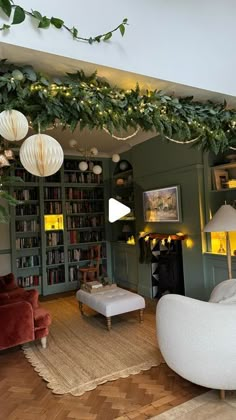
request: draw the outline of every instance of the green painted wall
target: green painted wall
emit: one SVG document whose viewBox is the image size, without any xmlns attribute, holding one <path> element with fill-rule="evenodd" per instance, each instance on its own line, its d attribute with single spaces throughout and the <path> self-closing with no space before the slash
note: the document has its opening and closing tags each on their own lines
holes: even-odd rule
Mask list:
<svg viewBox="0 0 236 420">
<path fill-rule="evenodd" d="M 183 253 L 185 292 L 187 296 L 203 299 L 205 298 L 205 292 L 203 268 L 202 243 L 201 233 L 204 220 L 204 193 L 203 170 L 203 157 L 202 152 L 184 145 L 179 145 L 172 143 L 163 142 L 160 138 L 156 137 L 134 147 L 128 152 L 122 155 L 122 158 L 128 159 L 133 165 L 135 187 L 136 214 L 137 220 L 136 226 L 137 232 L 144 231 L 166 233 L 175 233 L 180 231 L 187 235 L 192 242 L 192 248 L 188 248 L 187 241 L 183 241 Z M 165 187 L 179 185 L 181 190 L 182 223 L 144 223 L 142 195 L 143 191 L 152 189 Z M 138 291 L 150 297 L 150 268 L 147 264 L 141 265 L 137 260 L 139 277 L 138 282 Z"/>
</svg>

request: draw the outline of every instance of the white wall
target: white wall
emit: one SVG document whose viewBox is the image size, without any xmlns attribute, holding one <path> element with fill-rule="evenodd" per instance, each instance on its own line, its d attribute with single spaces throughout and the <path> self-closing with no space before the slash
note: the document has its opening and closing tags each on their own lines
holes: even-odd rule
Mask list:
<svg viewBox="0 0 236 420">
<path fill-rule="evenodd" d="M 86 2 L 81 0 L 68 0 L 64 2 L 57 0 L 20 0 L 20 4 L 29 9 L 37 9 L 49 16 L 53 15 L 64 19 L 68 26 L 77 26 L 80 30 L 81 35 L 87 36 L 95 35 L 113 28 L 126 16 L 129 20 L 129 26 L 123 40 L 117 33 L 110 42 L 97 45 L 90 45 L 73 41 L 70 36 L 53 29 L 42 31 L 34 29 L 32 23 L 28 22 L 12 29 L 9 34 L 5 35 L 1 32 L 0 39 L 5 42 L 90 62 L 192 86 L 227 94 L 236 95 L 236 82 L 235 77 L 236 57 L 233 44 L 236 33 L 235 19 L 236 11 L 236 4 L 235 0 L 137 0 L 121 0 L 117 1 L 103 0 L 92 0 Z"/>
</svg>

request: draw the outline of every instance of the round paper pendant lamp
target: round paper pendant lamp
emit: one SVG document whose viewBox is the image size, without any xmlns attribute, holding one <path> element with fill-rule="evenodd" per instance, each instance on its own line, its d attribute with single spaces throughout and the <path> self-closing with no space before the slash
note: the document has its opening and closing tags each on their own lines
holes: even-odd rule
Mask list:
<svg viewBox="0 0 236 420">
<path fill-rule="evenodd" d="M 95 165 L 92 170 L 94 174 L 98 175 L 102 173 L 102 167 L 99 165 Z"/>
<path fill-rule="evenodd" d="M 27 118 L 20 112 L 16 110 L 8 110 L 0 113 L 0 135 L 5 139 L 9 141 L 17 141 L 23 139 L 27 134 L 29 126 L 28 123 Z"/>
<path fill-rule="evenodd" d="M 86 161 L 82 161 L 79 163 L 79 167 L 80 171 L 84 172 L 85 171 L 88 169 L 88 163 Z"/>
<path fill-rule="evenodd" d="M 25 140 L 20 149 L 20 160 L 25 169 L 32 174 L 38 176 L 43 177 L 52 175 L 57 172 L 60 168 L 62 164 L 64 159 L 64 155 L 63 150 L 61 146 L 53 137 L 43 134 L 37 134 L 32 136 L 31 136 Z"/>
</svg>

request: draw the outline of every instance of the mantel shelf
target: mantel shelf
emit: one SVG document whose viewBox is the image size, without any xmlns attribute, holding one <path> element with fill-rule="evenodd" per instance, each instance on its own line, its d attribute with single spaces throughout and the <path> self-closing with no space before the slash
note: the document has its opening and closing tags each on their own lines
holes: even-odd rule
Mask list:
<svg viewBox="0 0 236 420">
<path fill-rule="evenodd" d="M 183 240 L 187 239 L 187 235 L 180 235 L 180 236 L 175 234 L 171 234 L 157 233 L 148 233 L 143 236 L 142 237 L 142 238 L 149 237 L 151 239 L 158 239 L 163 240 L 161 239 L 166 239 L 170 238 L 172 240 Z"/>
</svg>

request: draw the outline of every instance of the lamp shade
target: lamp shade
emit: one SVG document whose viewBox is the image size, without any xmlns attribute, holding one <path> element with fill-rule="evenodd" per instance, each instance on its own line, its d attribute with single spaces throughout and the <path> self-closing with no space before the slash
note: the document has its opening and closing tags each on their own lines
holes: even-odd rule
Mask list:
<svg viewBox="0 0 236 420">
<path fill-rule="evenodd" d="M 236 231 L 236 211 L 231 205 L 223 204 L 219 209 L 214 215 L 204 228 L 204 232 L 225 232 Z"/>
<path fill-rule="evenodd" d="M 38 134 L 29 137 L 25 140 L 20 149 L 20 160 L 24 168 L 29 172 L 34 175 L 42 177 L 53 175 L 55 173 L 59 170 L 63 162 L 64 158 L 64 154 L 61 146 L 53 137 L 43 134 Z"/>
<path fill-rule="evenodd" d="M 17 141 L 22 139 L 27 135 L 28 129 L 29 128 L 27 118 L 20 112 L 16 110 L 7 110 L 0 113 L 0 135 L 5 139 L 9 141 Z"/>
</svg>

